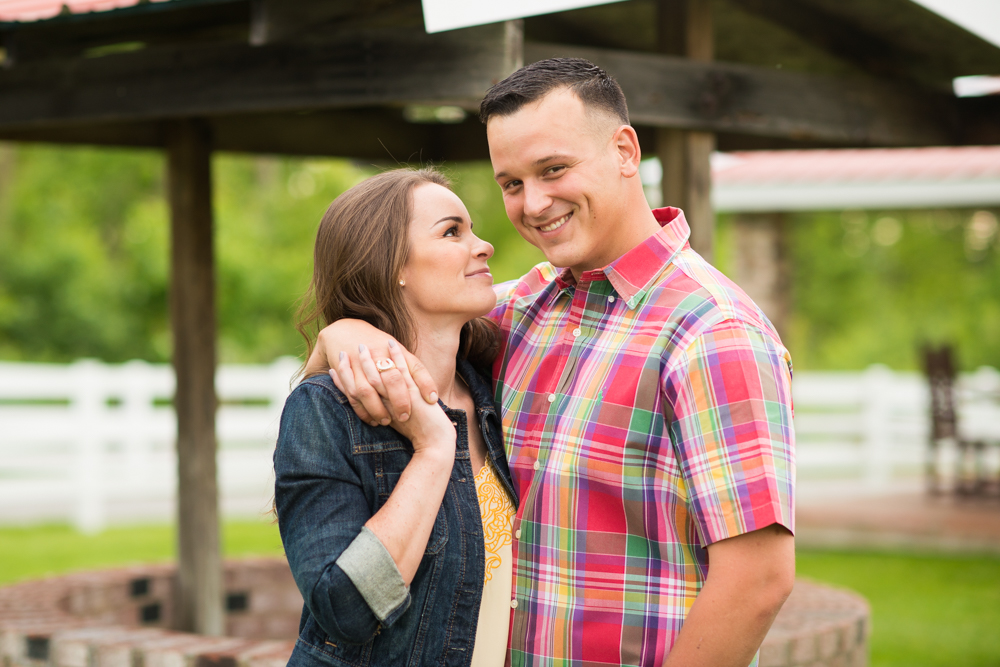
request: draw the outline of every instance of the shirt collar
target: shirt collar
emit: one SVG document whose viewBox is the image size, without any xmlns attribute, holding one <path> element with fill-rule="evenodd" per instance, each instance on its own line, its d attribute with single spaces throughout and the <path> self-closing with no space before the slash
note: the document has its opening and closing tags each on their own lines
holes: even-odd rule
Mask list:
<svg viewBox="0 0 1000 667">
<path fill-rule="evenodd" d="M 662 271 L 676 253 L 688 245 L 690 229 L 683 212 L 677 207 L 664 207 L 651 211 L 662 228 L 642 243 L 603 268 L 585 272 L 581 276 L 580 282 L 585 282 L 608 279 L 614 288 L 632 309 L 651 283 Z M 556 277 L 557 288 L 562 289 L 578 284 L 568 267 Z"/>
</svg>

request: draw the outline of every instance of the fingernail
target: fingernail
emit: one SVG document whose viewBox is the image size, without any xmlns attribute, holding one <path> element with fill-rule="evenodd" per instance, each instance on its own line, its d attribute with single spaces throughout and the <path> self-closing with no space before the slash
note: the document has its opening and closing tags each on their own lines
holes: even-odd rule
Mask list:
<svg viewBox="0 0 1000 667">
<path fill-rule="evenodd" d="M 384 426 L 385 426 L 389 424 L 391 420 L 388 418 L 384 418 L 381 420 L 381 424 Z"/>
<path fill-rule="evenodd" d="M 379 425 L 377 421 L 373 421 L 369 423 L 371 426 L 376 427 Z"/>
<path fill-rule="evenodd" d="M 409 415 L 407 414 L 409 413 L 404 413 L 400 414 L 399 419 L 402 422 L 408 420 Z"/>
<path fill-rule="evenodd" d="M 345 359 L 346 353 L 342 351 L 340 352 L 339 353 L 339 359 L 341 362 Z"/>
<path fill-rule="evenodd" d="M 358 345 L 359 352 L 363 352 L 366 348 L 365 349 L 365 345 L 361 344 Z"/>
<path fill-rule="evenodd" d="M 388 342 L 388 347 L 390 348 L 394 348 L 397 346 L 396 345 L 395 341 L 390 339 Z"/>
<path fill-rule="evenodd" d="M 437 392 L 431 392 L 430 397 L 432 402 L 437 402 L 438 398 L 438 396 Z"/>
</svg>

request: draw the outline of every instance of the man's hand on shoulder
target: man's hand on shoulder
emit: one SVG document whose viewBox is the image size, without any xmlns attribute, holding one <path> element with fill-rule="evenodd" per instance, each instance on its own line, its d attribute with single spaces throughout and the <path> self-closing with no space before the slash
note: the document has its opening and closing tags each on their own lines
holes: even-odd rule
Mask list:
<svg viewBox="0 0 1000 667">
<path fill-rule="evenodd" d="M 361 320 L 341 319 L 320 330 L 315 347 L 306 364 L 304 373 L 306 377 L 328 372 L 340 390 L 344 392 L 357 415 L 367 423 L 388 425 L 394 417 L 404 423 L 409 417 L 411 407 L 408 389 L 400 371 L 395 368 L 380 373 L 370 364 L 362 364 L 360 351 L 366 348 L 373 359 L 391 359 L 389 344 L 399 344 L 386 333 Z M 400 346 L 406 358 L 409 371 L 424 400 L 429 403 L 437 403 L 437 387 L 419 359 Z"/>
</svg>

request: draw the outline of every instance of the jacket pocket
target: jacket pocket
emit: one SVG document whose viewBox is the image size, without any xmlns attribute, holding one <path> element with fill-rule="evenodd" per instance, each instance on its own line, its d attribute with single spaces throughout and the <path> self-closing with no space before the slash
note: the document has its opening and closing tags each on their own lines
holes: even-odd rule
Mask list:
<svg viewBox="0 0 1000 667">
<path fill-rule="evenodd" d="M 307 653 L 311 653 L 327 664 L 354 667 L 368 667 L 370 663 L 374 639 L 364 644 L 353 644 L 345 642 L 339 642 L 327 636 L 310 615 L 298 639 L 298 643 Z"/>
<path fill-rule="evenodd" d="M 448 524 L 443 500 L 441 505 L 438 509 L 437 515 L 425 550 L 425 554 L 430 555 L 434 555 L 440 552 L 448 540 Z M 387 490 L 384 496 L 379 494 L 379 507 L 380 509 L 394 489 L 399 480 L 402 471 L 398 472 L 385 472 L 384 477 Z"/>
</svg>

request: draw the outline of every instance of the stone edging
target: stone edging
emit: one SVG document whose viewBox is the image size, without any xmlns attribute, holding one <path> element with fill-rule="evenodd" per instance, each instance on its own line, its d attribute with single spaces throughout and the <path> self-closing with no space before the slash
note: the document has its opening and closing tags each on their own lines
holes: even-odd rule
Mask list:
<svg viewBox="0 0 1000 667">
<path fill-rule="evenodd" d="M 227 596 L 226 637 L 208 637 L 169 630 L 176 570 L 172 565 L 150 565 L 75 574 L 0 587 L 0 667 L 284 667 L 294 647 L 302 601 L 283 557 L 225 562 L 224 583 Z M 760 667 L 867 667 L 870 614 L 867 602 L 855 593 L 800 579 L 761 647 Z"/>
</svg>

